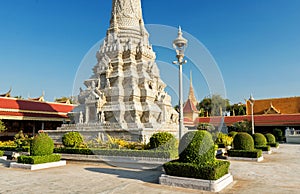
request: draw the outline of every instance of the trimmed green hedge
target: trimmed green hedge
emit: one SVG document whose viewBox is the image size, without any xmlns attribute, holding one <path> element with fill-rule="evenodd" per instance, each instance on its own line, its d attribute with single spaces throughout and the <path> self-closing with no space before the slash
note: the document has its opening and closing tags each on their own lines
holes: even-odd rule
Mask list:
<svg viewBox="0 0 300 194">
<path fill-rule="evenodd" d="M 265 134 L 265 136 L 267 140 L 267 141 L 269 144 L 272 143 L 276 143 L 276 139 L 274 135 L 270 133 L 266 133 L 268 134 Z"/>
<path fill-rule="evenodd" d="M 277 147 L 275 148 L 279 147 L 279 143 L 277 142 L 273 143 L 268 143 L 267 145 L 271 146 L 272 147 Z"/>
<path fill-rule="evenodd" d="M 255 150 L 227 150 L 228 156 L 231 157 L 237 157 L 254 158 L 260 158 L 262 155 L 262 150 L 258 149 L 253 149 Z"/>
<path fill-rule="evenodd" d="M 29 146 L 25 146 L 21 148 L 17 148 L 16 146 L 6 146 L 4 147 L 0 147 L 0 150 L 5 151 L 13 151 L 18 152 L 16 151 L 29 152 L 30 151 L 30 147 Z"/>
<path fill-rule="evenodd" d="M 253 150 L 254 148 L 254 141 L 252 137 L 252 136 L 247 133 L 243 132 L 239 132 L 239 133 L 235 135 L 233 142 L 233 146 L 234 150 Z"/>
<path fill-rule="evenodd" d="M 167 175 L 173 176 L 184 177 L 200 179 L 211 180 L 216 180 L 222 177 L 227 174 L 228 174 L 229 170 L 230 163 L 229 161 L 225 161 L 217 160 L 211 163 L 209 163 L 202 165 L 190 163 L 184 163 L 180 162 L 177 160 L 173 161 L 171 161 L 164 164 L 163 167 Z"/>
<path fill-rule="evenodd" d="M 49 135 L 45 133 L 41 133 L 36 136 L 35 136 L 31 142 L 30 149 L 30 155 L 33 156 L 42 156 L 49 155 L 53 154 L 54 144 L 53 140 L 48 136 Z"/>
<path fill-rule="evenodd" d="M 134 157 L 157 158 L 166 158 L 168 159 L 177 157 L 173 155 L 172 152 L 166 151 L 145 150 L 137 150 L 117 149 L 88 149 L 59 148 L 55 148 L 54 151 L 56 153 L 74 154 L 93 155 L 113 156 L 117 156 Z"/>
<path fill-rule="evenodd" d="M 263 134 L 259 133 L 256 133 L 252 135 L 254 142 L 255 147 L 261 147 L 266 146 L 267 142 L 267 140 L 265 136 Z"/>
<path fill-rule="evenodd" d="M 64 134 L 62 138 L 62 142 L 65 147 L 71 147 L 76 148 L 78 147 L 84 142 L 83 137 L 79 132 L 69 132 L 65 134 Z"/>
<path fill-rule="evenodd" d="M 91 149 L 87 148 L 66 148 L 60 147 L 62 148 L 54 148 L 54 153 L 58 153 L 73 154 L 89 155 L 94 155 L 93 151 Z"/>
<path fill-rule="evenodd" d="M 283 141 L 283 133 L 281 129 L 275 128 L 274 130 L 273 128 L 273 133 L 272 133 L 275 137 L 277 142 L 278 141 Z"/>
<path fill-rule="evenodd" d="M 4 154 L 4 151 L 0 151 L 0 156 L 1 158 Z"/>
<path fill-rule="evenodd" d="M 212 135 L 207 131 L 201 130 L 197 130 L 199 131 L 191 131 L 185 134 L 180 141 L 179 148 L 179 158 L 180 162 L 187 163 L 193 163 L 200 164 L 209 162 L 213 162 L 215 159 L 215 148 L 214 143 L 212 139 Z"/>
<path fill-rule="evenodd" d="M 259 149 L 263 151 L 270 151 L 271 149 L 269 145 L 265 145 L 267 146 L 256 146 L 255 149 Z"/>
<path fill-rule="evenodd" d="M 17 163 L 30 164 L 38 164 L 54 162 L 60 161 L 61 157 L 61 155 L 57 154 L 51 154 L 53 155 L 37 156 L 27 156 L 23 155 L 18 157 L 17 159 Z"/>
</svg>

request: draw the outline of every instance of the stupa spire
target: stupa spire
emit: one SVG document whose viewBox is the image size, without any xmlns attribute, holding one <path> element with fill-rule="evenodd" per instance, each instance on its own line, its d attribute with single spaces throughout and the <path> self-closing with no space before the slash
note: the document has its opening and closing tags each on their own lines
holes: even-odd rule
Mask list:
<svg viewBox="0 0 300 194">
<path fill-rule="evenodd" d="M 197 104 L 197 100 L 195 96 L 194 90 L 192 82 L 192 72 L 190 72 L 190 83 L 189 94 L 188 99 L 190 99 L 192 103 L 196 106 Z"/>
<path fill-rule="evenodd" d="M 141 4 L 141 0 L 113 0 L 112 10 L 111 23 L 111 28 L 115 19 L 117 20 L 118 26 L 123 27 L 139 27 L 142 22 L 143 24 L 142 11 Z"/>
</svg>

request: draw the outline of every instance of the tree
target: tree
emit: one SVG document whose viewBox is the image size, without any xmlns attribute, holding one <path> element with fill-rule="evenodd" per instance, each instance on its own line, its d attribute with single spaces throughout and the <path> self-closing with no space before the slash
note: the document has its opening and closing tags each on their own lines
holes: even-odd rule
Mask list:
<svg viewBox="0 0 300 194">
<path fill-rule="evenodd" d="M 222 112 L 230 109 L 230 104 L 228 99 L 225 99 L 223 98 L 219 95 L 212 95 L 212 97 L 210 98 L 205 98 L 197 105 L 197 109 L 200 110 L 202 110 L 201 109 L 205 111 L 204 115 L 207 116 L 221 116 Z"/>
<path fill-rule="evenodd" d="M 231 129 L 230 131 L 243 132 L 251 133 L 251 122 L 247 120 L 243 120 L 245 121 L 240 121 L 232 124 Z"/>
<path fill-rule="evenodd" d="M 232 116 L 239 115 L 246 115 L 246 105 L 241 103 L 237 104 L 235 104 L 230 106 L 230 111 Z"/>
<path fill-rule="evenodd" d="M 7 129 L 2 120 L 0 120 L 0 133 L 6 131 Z"/>
</svg>

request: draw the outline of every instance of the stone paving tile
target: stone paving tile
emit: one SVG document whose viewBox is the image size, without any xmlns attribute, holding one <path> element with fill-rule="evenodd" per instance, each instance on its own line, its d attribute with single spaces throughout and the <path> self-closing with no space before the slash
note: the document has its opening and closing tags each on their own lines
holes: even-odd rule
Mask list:
<svg viewBox="0 0 300 194">
<path fill-rule="evenodd" d="M 172 193 L 176 194 L 187 193 L 210 193 L 210 192 L 164 186 L 157 184 L 158 178 L 162 172 L 158 169 L 154 170 L 145 170 L 129 169 L 118 167 L 113 167 L 103 163 L 69 163 L 64 167 L 35 171 L 34 172 L 18 169 L 8 169 L 2 161 L 0 164 L 0 193 L 35 193 L 40 194 L 55 193 L 92 193 L 115 194 L 124 193 L 137 194 L 158 193 L 165 194 Z M 270 155 L 265 155 L 265 160 L 259 163 L 253 162 L 245 162 L 235 161 L 231 162 L 230 170 L 234 177 L 234 183 L 219 193 L 251 193 L 281 193 L 299 193 L 300 189 L 300 145 L 283 144 L 280 148 Z"/>
</svg>

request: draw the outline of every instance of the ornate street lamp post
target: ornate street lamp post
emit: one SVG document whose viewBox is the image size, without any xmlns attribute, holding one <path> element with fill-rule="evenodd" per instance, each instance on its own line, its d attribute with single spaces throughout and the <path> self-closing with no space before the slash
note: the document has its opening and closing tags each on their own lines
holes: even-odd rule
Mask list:
<svg viewBox="0 0 300 194">
<path fill-rule="evenodd" d="M 251 106 L 251 114 L 252 120 L 251 118 L 252 122 L 252 136 L 255 132 L 254 131 L 254 101 L 255 101 L 251 93 L 249 100 L 249 102 Z"/>
<path fill-rule="evenodd" d="M 183 125 L 183 95 L 182 76 L 182 65 L 188 62 L 185 60 L 184 59 L 184 52 L 187 46 L 187 42 L 188 42 L 184 37 L 183 39 L 181 27 L 180 26 L 178 32 L 178 36 L 173 42 L 173 46 L 176 51 L 177 55 L 176 54 L 177 60 L 178 61 L 174 61 L 173 64 L 178 64 L 179 66 L 179 139 L 181 139 L 183 131 L 184 126 Z"/>
</svg>

